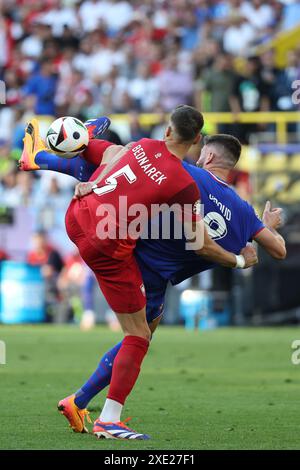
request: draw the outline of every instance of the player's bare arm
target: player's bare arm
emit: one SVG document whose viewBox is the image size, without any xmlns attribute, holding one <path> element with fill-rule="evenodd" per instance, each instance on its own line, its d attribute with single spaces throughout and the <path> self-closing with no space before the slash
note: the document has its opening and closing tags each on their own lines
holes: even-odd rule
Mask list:
<svg viewBox="0 0 300 470">
<path fill-rule="evenodd" d="M 281 260 L 285 258 L 287 253 L 284 238 L 276 231 L 282 224 L 282 208 L 274 208 L 272 209 L 270 201 L 267 201 L 263 214 L 262 220 L 266 228 L 259 232 L 254 238 L 257 243 L 261 246 L 275 259 Z"/>
<path fill-rule="evenodd" d="M 242 252 L 238 256 L 224 249 L 213 240 L 209 236 L 203 223 L 204 237 L 204 243 L 201 249 L 196 250 L 196 253 L 200 256 L 210 261 L 212 261 L 222 266 L 232 268 L 247 268 L 252 266 L 258 263 L 258 259 L 256 251 L 254 247 L 250 244 L 243 248 Z"/>
</svg>

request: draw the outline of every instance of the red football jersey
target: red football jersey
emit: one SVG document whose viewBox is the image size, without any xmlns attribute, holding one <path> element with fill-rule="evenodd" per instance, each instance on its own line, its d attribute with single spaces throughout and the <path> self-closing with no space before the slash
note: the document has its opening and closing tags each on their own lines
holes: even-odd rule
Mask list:
<svg viewBox="0 0 300 470">
<path fill-rule="evenodd" d="M 170 153 L 164 141 L 153 140 L 144 138 L 135 143 L 133 147 L 125 153 L 109 173 L 95 187 L 93 192 L 84 197 L 90 217 L 86 220 L 84 229 L 87 230 L 87 223 L 89 227 L 89 238 L 92 243 L 97 245 L 101 251 L 117 259 L 126 258 L 134 249 L 138 236 L 132 235 L 131 226 L 135 228 L 134 221 L 138 224 L 137 217 L 141 225 L 145 224 L 155 211 L 155 205 L 167 204 L 170 206 L 177 203 L 184 211 L 188 206 L 188 211 L 195 218 L 198 213 L 200 195 L 198 186 L 182 165 L 182 161 L 174 155 Z M 93 174 L 89 181 L 94 181 L 103 167 L 101 165 Z"/>
</svg>

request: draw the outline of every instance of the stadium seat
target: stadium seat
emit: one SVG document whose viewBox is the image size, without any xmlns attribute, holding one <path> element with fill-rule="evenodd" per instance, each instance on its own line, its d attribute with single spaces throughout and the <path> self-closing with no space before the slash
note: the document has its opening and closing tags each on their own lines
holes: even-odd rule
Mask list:
<svg viewBox="0 0 300 470">
<path fill-rule="evenodd" d="M 286 154 L 281 152 L 277 152 L 279 153 L 274 153 L 266 154 L 266 155 L 262 157 L 262 170 L 265 172 L 269 172 L 286 171 L 288 168 L 288 159 Z"/>
<path fill-rule="evenodd" d="M 297 180 L 288 190 L 278 194 L 277 198 L 280 203 L 289 204 L 293 204 L 299 202 L 300 202 L 300 180 Z"/>
<path fill-rule="evenodd" d="M 258 171 L 260 167 L 261 161 L 261 154 L 256 148 L 248 146 L 244 146 L 242 150 L 241 156 L 238 163 L 237 167 L 240 171 L 244 171 L 250 173 Z"/>
<path fill-rule="evenodd" d="M 300 173 L 300 154 L 298 153 L 299 154 L 295 154 L 290 157 L 290 161 L 288 167 L 289 171 L 295 173 Z"/>
<path fill-rule="evenodd" d="M 260 195 L 266 197 L 270 197 L 275 195 L 280 192 L 284 191 L 287 187 L 290 181 L 290 176 L 286 173 L 280 173 L 278 174 L 274 174 L 267 177 L 263 186 L 260 190 Z"/>
</svg>

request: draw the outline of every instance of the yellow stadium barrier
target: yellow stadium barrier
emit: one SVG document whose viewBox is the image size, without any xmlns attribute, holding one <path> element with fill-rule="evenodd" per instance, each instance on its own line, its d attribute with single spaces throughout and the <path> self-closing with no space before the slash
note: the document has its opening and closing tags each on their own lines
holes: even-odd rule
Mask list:
<svg viewBox="0 0 300 470">
<path fill-rule="evenodd" d="M 211 133 L 216 132 L 217 126 L 219 124 L 229 123 L 230 124 L 238 122 L 241 123 L 249 123 L 263 124 L 274 123 L 276 127 L 276 143 L 280 144 L 284 144 L 288 143 L 288 131 L 287 127 L 289 123 L 300 122 L 300 112 L 260 112 L 240 113 L 238 118 L 231 113 L 220 113 L 204 112 L 204 118 L 206 123 L 204 131 Z M 142 126 L 150 127 L 158 124 L 161 122 L 162 114 L 139 114 L 139 121 Z M 118 122 L 129 123 L 129 115 L 125 114 L 115 114 L 110 116 L 113 122 Z"/>
</svg>

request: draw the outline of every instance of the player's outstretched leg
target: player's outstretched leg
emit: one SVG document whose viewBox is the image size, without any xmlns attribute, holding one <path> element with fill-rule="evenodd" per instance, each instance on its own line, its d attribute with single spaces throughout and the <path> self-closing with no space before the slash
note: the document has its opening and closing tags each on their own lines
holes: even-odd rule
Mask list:
<svg viewBox="0 0 300 470">
<path fill-rule="evenodd" d="M 105 116 L 103 116 L 99 118 L 90 119 L 88 120 L 84 123 L 88 130 L 89 136 L 90 139 L 94 139 L 99 137 L 107 131 L 110 126 L 111 122 L 109 118 Z"/>
<path fill-rule="evenodd" d="M 37 120 L 33 119 L 27 126 L 25 130 L 24 147 L 22 155 L 19 161 L 19 169 L 23 171 L 42 170 L 49 170 L 54 171 L 72 176 L 80 181 L 88 181 L 90 177 L 97 167 L 79 156 L 74 157 L 71 159 L 64 159 L 49 150 L 41 139 L 39 131 L 39 125 Z M 89 120 L 85 124 L 88 130 L 90 139 L 98 137 L 109 128 L 111 122 L 108 117 L 103 116 L 99 118 Z"/>
</svg>

